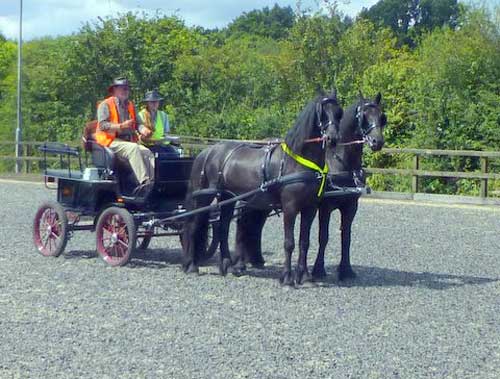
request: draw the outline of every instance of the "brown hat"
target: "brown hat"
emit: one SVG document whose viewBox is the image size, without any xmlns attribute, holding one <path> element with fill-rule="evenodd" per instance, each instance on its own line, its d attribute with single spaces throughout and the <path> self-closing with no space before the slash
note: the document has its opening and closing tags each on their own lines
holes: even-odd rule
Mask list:
<svg viewBox="0 0 500 379">
<path fill-rule="evenodd" d="M 118 77 L 120 78 L 115 78 L 112 83 L 108 88 L 108 93 L 110 93 L 113 91 L 114 87 L 121 86 L 123 86 L 130 87 L 128 79 L 124 77 Z"/>
</svg>

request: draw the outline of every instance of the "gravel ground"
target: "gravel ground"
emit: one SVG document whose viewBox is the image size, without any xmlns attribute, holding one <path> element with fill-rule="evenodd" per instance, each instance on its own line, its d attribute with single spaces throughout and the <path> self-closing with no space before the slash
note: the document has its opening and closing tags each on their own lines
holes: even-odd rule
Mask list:
<svg viewBox="0 0 500 379">
<path fill-rule="evenodd" d="M 265 230 L 264 245 L 267 268 L 261 271 L 250 270 L 248 276 L 220 278 L 212 266 L 204 267 L 199 277 L 185 276 L 179 268 L 181 254 L 177 238 L 153 239 L 151 249 L 132 260 L 128 266 L 115 269 L 107 267 L 94 255 L 94 235 L 87 232 L 76 233 L 60 258 L 44 258 L 35 251 L 31 239 L 32 218 L 39 204 L 54 195 L 38 184 L 0 182 L 0 378 L 43 378 L 361 378 L 500 378 L 500 208 L 457 207 L 363 200 L 353 227 L 352 261 L 359 278 L 346 283 L 339 283 L 334 273 L 339 257 L 338 215 L 334 215 L 327 261 L 328 277 L 324 282 L 299 289 L 282 288 L 278 282 L 283 257 L 280 218 L 271 218 Z M 310 266 L 313 262 L 317 245 L 315 236 L 311 246 Z"/>
</svg>

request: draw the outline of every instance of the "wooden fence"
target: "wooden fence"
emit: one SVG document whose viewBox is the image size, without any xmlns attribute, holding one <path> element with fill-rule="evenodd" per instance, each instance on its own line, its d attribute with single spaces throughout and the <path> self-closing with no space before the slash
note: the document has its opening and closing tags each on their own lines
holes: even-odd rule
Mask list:
<svg viewBox="0 0 500 379">
<path fill-rule="evenodd" d="M 379 154 L 397 155 L 401 154 L 412 155 L 413 168 L 382 168 L 368 167 L 365 171 L 370 174 L 399 175 L 411 177 L 411 194 L 419 193 L 421 177 L 469 179 L 480 181 L 480 199 L 489 197 L 488 188 L 488 182 L 492 180 L 500 180 L 500 172 L 491 172 L 490 162 L 494 160 L 500 160 L 500 151 L 443 150 L 417 149 L 411 148 L 384 148 Z M 422 168 L 422 159 L 429 156 L 476 158 L 480 160 L 480 171 L 435 171 Z M 27 173 L 37 171 L 36 167 L 43 158 L 37 149 L 43 142 L 22 142 L 23 152 L 21 159 L 23 171 Z M 181 136 L 183 149 L 189 154 L 195 154 L 205 147 L 223 141 L 236 141 L 222 139 Z M 4 162 L 9 161 L 13 164 L 16 160 L 15 153 L 15 142 L 0 141 L 0 166 Z M 248 142 L 261 143 L 264 141 L 252 141 L 246 140 L 241 142 Z M 74 146 L 78 144 L 74 142 L 69 144 Z M 500 165 L 494 165 L 499 170 Z"/>
</svg>

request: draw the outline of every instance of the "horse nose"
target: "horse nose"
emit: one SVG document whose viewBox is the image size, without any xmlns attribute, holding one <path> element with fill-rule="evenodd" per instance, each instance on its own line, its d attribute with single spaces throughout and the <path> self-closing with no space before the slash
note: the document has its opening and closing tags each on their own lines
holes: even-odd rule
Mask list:
<svg viewBox="0 0 500 379">
<path fill-rule="evenodd" d="M 372 139 L 372 150 L 376 151 L 380 150 L 383 146 L 384 142 L 383 138 L 379 138 L 375 137 L 373 138 Z"/>
</svg>

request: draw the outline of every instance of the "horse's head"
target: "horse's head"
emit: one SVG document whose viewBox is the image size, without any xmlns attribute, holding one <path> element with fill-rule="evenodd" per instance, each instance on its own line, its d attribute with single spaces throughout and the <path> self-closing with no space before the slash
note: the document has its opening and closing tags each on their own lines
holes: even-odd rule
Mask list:
<svg viewBox="0 0 500 379">
<path fill-rule="evenodd" d="M 316 100 L 316 113 L 321 135 L 330 144 L 334 145 L 338 138 L 340 121 L 343 115 L 343 110 L 338 102 L 336 89 L 329 95 L 324 93 Z"/>
<path fill-rule="evenodd" d="M 356 108 L 357 130 L 357 134 L 361 136 L 367 143 L 373 151 L 377 151 L 381 150 L 384 144 L 384 139 L 383 130 L 386 124 L 387 120 L 386 116 L 381 109 L 380 103 L 382 94 L 378 93 L 373 101 L 363 98 L 361 94 Z"/>
<path fill-rule="evenodd" d="M 299 153 L 307 146 L 318 146 L 315 144 L 309 142 L 318 142 L 327 141 L 334 144 L 338 138 L 340 122 L 343 115 L 343 111 L 337 100 L 336 91 L 333 91 L 329 96 L 323 92 L 314 100 L 310 102 L 300 113 L 293 127 L 288 132 L 284 140 L 293 152 Z"/>
</svg>

